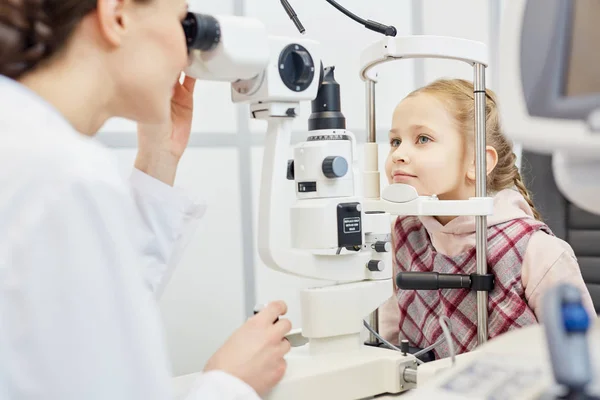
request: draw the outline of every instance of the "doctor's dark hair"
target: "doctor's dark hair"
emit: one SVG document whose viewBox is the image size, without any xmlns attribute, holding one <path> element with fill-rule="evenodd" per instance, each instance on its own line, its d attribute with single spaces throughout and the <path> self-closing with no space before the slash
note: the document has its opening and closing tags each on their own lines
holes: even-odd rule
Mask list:
<svg viewBox="0 0 600 400">
<path fill-rule="evenodd" d="M 0 0 L 0 74 L 17 79 L 60 52 L 67 44 L 76 27 L 87 14 L 95 10 L 98 0 Z M 142 2 L 148 2 L 152 0 L 135 0 Z"/>
<path fill-rule="evenodd" d="M 488 176 L 487 183 L 487 191 L 496 192 L 504 189 L 516 188 L 525 199 L 531 208 L 535 218 L 541 221 L 541 216 L 535 207 L 530 194 L 523 181 L 516 162 L 517 158 L 514 153 L 512 143 L 504 134 L 501 126 L 496 94 L 491 89 L 486 89 L 486 143 L 495 149 L 498 155 L 498 160 L 495 167 Z M 474 123 L 475 115 L 474 90 L 473 83 L 462 79 L 440 79 L 412 92 L 409 96 L 415 96 L 421 93 L 431 95 L 441 101 L 454 118 L 460 132 L 466 135 L 467 142 L 474 150 Z"/>
</svg>

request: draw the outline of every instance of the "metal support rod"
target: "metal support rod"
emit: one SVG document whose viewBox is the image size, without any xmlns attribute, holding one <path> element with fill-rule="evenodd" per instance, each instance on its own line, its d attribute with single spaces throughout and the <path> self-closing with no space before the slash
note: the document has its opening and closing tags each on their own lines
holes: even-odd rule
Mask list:
<svg viewBox="0 0 600 400">
<path fill-rule="evenodd" d="M 378 309 L 376 309 L 369 315 L 368 322 L 375 332 L 379 333 L 379 326 Z M 371 345 L 377 345 L 380 343 L 379 340 L 373 333 L 369 332 L 369 338 L 367 343 Z"/>
<path fill-rule="evenodd" d="M 366 84 L 366 91 L 367 113 L 366 117 L 367 125 L 367 143 L 376 143 L 376 121 L 375 98 L 375 88 L 376 82 L 367 79 Z"/>
<path fill-rule="evenodd" d="M 376 82 L 367 79 L 366 84 L 366 91 L 367 113 L 366 117 L 367 127 L 367 143 L 376 143 L 376 122 L 375 99 L 375 88 Z M 376 309 L 368 316 L 368 322 L 375 332 L 379 333 L 379 326 L 378 309 Z M 368 344 L 375 345 L 379 344 L 379 339 L 370 331 L 369 336 Z"/>
<path fill-rule="evenodd" d="M 486 177 L 487 173 L 486 158 L 486 105 L 485 66 L 481 64 L 475 63 L 474 68 L 475 129 L 476 143 L 475 153 L 476 157 L 476 197 L 487 197 Z M 476 252 L 477 274 L 487 274 L 487 216 L 476 216 Z M 488 292 L 482 291 L 477 291 L 477 311 L 478 345 L 485 343 L 488 338 Z"/>
</svg>

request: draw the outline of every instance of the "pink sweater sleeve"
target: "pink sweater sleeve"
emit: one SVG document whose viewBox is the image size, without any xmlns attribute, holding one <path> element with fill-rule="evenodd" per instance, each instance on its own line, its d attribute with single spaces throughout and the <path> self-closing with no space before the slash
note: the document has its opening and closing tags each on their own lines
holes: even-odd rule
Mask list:
<svg viewBox="0 0 600 400">
<path fill-rule="evenodd" d="M 534 311 L 538 320 L 542 321 L 542 298 L 547 290 L 558 283 L 570 283 L 581 290 L 583 303 L 592 318 L 596 318 L 596 314 L 591 297 L 582 277 L 580 268 L 572 249 L 569 244 L 558 238 L 539 231 L 531 236 L 525 253 L 522 268 L 522 281 L 525 291 L 525 296 L 530 306 Z"/>
</svg>

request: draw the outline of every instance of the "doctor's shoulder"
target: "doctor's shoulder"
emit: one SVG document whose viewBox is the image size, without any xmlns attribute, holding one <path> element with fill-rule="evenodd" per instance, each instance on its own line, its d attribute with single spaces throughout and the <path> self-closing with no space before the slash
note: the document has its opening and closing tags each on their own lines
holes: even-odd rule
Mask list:
<svg viewBox="0 0 600 400">
<path fill-rule="evenodd" d="M 37 132 L 30 134 L 26 132 L 21 136 L 7 134 L 0 138 L 0 170 L 11 171 L 13 173 L 0 173 L 0 183 L 5 188 L 9 187 L 27 192 L 34 196 L 42 195 L 47 192 L 55 192 L 72 185 L 83 185 L 87 184 L 106 186 L 118 191 L 127 191 L 126 187 L 114 152 L 94 139 L 89 138 L 75 132 L 55 132 L 50 128 L 48 131 Z M 13 139 L 5 139 L 12 136 Z"/>
<path fill-rule="evenodd" d="M 7 141 L 4 130 L 0 135 L 0 217 L 0 260 L 16 244 L 24 241 L 35 232 L 43 231 L 48 223 L 54 224 L 58 230 L 64 222 L 89 218 L 98 222 L 109 212 L 113 218 L 126 218 L 132 201 L 128 186 L 120 174 L 115 155 L 111 150 L 88 138 L 69 140 L 54 135 L 49 130 L 47 139 L 42 138 L 33 142 L 21 141 Z"/>
</svg>

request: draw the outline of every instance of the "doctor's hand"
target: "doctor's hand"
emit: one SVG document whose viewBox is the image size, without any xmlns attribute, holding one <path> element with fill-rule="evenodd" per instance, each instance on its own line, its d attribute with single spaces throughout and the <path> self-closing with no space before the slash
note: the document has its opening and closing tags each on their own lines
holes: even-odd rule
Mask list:
<svg viewBox="0 0 600 400">
<path fill-rule="evenodd" d="M 171 103 L 171 120 L 164 124 L 138 124 L 138 152 L 135 164 L 136 168 L 157 179 L 171 186 L 174 184 L 178 163 L 188 144 L 192 127 L 193 107 L 193 95 L 196 79 L 186 76 L 183 83 L 176 82 Z"/>
<path fill-rule="evenodd" d="M 287 365 L 283 357 L 289 352 L 291 346 L 285 336 L 291 329 L 291 322 L 284 318 L 274 323 L 279 317 L 287 312 L 287 306 L 282 302 L 269 303 L 262 311 L 251 318 L 229 338 L 225 344 L 214 354 L 205 367 L 204 371 L 221 370 L 240 379 L 249 385 L 261 396 L 265 395 L 283 378 Z"/>
</svg>

